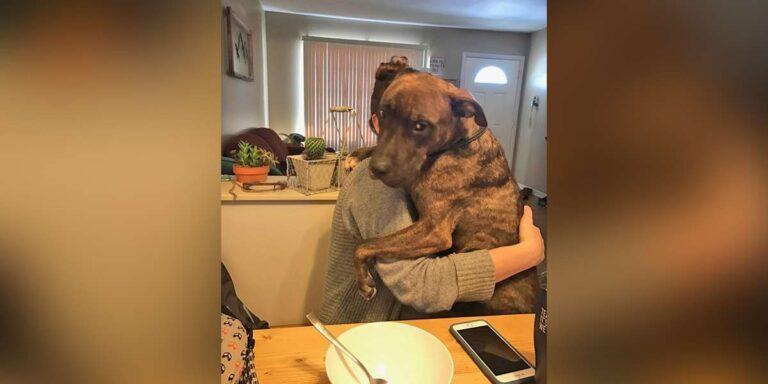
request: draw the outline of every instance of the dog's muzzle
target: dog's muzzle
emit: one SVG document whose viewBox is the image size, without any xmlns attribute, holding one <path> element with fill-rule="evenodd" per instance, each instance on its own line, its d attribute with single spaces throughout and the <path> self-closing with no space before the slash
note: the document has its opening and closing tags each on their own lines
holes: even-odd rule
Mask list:
<svg viewBox="0 0 768 384">
<path fill-rule="evenodd" d="M 391 171 L 392 165 L 391 161 L 386 158 L 373 158 L 370 162 L 369 167 L 374 177 L 379 178 L 385 175 Z"/>
</svg>

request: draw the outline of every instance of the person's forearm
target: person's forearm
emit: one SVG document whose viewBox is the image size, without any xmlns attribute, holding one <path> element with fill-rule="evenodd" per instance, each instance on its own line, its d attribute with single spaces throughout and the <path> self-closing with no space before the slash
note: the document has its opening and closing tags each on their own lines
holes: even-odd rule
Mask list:
<svg viewBox="0 0 768 384">
<path fill-rule="evenodd" d="M 494 278 L 496 282 L 502 281 L 511 276 L 535 266 L 541 261 L 536 250 L 524 243 L 521 243 L 513 245 L 496 248 L 489 250 L 494 267 Z"/>
<path fill-rule="evenodd" d="M 482 301 L 489 300 L 493 293 L 495 283 L 493 279 L 494 267 L 488 251 L 484 250 L 454 254 L 444 257 L 433 257 L 427 256 L 414 259 L 391 259 L 381 258 L 377 260 L 375 265 L 379 275 L 398 301 L 413 308 L 422 313 L 431 313 L 448 310 L 457 302 Z"/>
<path fill-rule="evenodd" d="M 414 259 L 390 259 L 382 258 L 376 259 L 376 268 L 382 280 L 398 301 L 423 313 L 433 313 L 450 309 L 456 299 L 458 290 L 455 267 L 449 258 L 422 257 Z"/>
</svg>

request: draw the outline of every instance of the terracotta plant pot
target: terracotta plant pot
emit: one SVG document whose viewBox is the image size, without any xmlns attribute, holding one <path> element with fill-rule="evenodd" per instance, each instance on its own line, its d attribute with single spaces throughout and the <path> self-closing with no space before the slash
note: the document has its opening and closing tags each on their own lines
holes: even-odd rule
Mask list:
<svg viewBox="0 0 768 384">
<path fill-rule="evenodd" d="M 241 183 L 249 184 L 253 184 L 263 182 L 267 180 L 269 170 L 269 166 L 265 165 L 260 167 L 245 167 L 235 164 L 233 167 L 233 171 L 236 176 L 236 180 Z"/>
</svg>

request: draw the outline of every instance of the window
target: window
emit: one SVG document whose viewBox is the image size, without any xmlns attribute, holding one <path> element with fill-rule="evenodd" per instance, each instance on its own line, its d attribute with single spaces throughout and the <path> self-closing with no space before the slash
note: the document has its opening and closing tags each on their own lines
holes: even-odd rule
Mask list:
<svg viewBox="0 0 768 384">
<path fill-rule="evenodd" d="M 374 74 L 380 63 L 389 61 L 392 56 L 406 56 L 411 66 L 417 68 L 424 65 L 424 47 L 339 40 L 312 38 L 304 38 L 304 98 L 305 132 L 306 136 L 316 136 L 324 138 L 329 146 L 340 150 L 342 141 L 346 142 L 350 150 L 365 146 L 375 145 L 375 135 L 367 125 L 370 114 L 370 99 L 375 81 Z M 356 114 L 340 113 L 335 115 L 338 126 L 344 128 L 341 138 L 337 133 L 329 109 L 333 106 L 349 106 L 355 109 Z"/>
<path fill-rule="evenodd" d="M 484 66 L 480 71 L 478 71 L 474 79 L 474 83 L 487 84 L 507 84 L 507 78 L 503 70 L 496 66 Z"/>
</svg>

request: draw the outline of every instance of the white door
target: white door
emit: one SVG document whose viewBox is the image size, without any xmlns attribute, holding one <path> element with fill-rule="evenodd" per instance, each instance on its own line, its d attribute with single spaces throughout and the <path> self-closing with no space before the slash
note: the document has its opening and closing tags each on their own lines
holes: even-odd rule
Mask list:
<svg viewBox="0 0 768 384">
<path fill-rule="evenodd" d="M 524 56 L 496 55 L 464 52 L 463 57 L 460 87 L 469 90 L 482 107 L 486 116 L 489 128 L 502 144 L 508 162 L 511 167 L 514 157 L 514 153 L 520 95 L 520 88 L 522 77 L 524 60 Z"/>
</svg>

